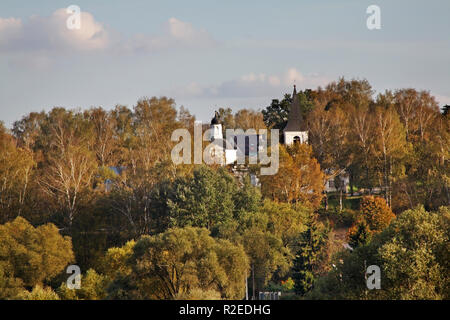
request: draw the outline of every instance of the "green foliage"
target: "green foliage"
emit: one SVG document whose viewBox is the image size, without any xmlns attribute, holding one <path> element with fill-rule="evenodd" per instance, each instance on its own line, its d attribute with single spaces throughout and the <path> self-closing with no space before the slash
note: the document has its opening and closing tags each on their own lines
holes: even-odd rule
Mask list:
<svg viewBox="0 0 450 320">
<path fill-rule="evenodd" d="M 27 198 L 29 191 L 30 182 L 35 164 L 32 153 L 28 150 L 17 147 L 16 143 L 11 135 L 7 133 L 6 129 L 0 125 L 0 214 L 0 223 L 6 222 L 24 213 Z"/>
<path fill-rule="evenodd" d="M 100 300 L 106 298 L 106 289 L 109 282 L 106 276 L 99 274 L 93 269 L 89 269 L 86 274 L 81 276 L 81 289 L 71 289 L 67 288 L 66 283 L 62 283 L 57 291 L 62 300 Z"/>
<path fill-rule="evenodd" d="M 372 236 L 372 234 L 365 220 L 362 220 L 353 226 L 349 231 L 349 242 L 348 242 L 351 247 L 354 248 L 368 244 L 371 240 Z"/>
<path fill-rule="evenodd" d="M 60 300 L 60 298 L 57 293 L 55 293 L 52 289 L 48 287 L 44 287 L 44 288 L 39 285 L 36 285 L 31 292 L 26 290 L 24 290 L 18 295 L 17 299 L 22 300 Z"/>
<path fill-rule="evenodd" d="M 52 224 L 43 225 L 35 228 L 24 219 L 19 217 L 13 221 L 0 226 L 0 267 L 3 271 L 3 274 L 12 277 L 21 279 L 25 287 L 33 287 L 46 281 L 51 279 L 57 275 L 74 259 L 70 237 L 62 237 L 59 233 L 58 229 Z"/>
<path fill-rule="evenodd" d="M 268 231 L 262 230 L 256 227 L 251 227 L 244 232 L 242 236 L 242 241 L 251 264 L 253 273 L 255 278 L 255 285 L 256 289 L 261 290 L 268 282 L 271 279 L 275 272 L 282 276 L 286 275 L 291 266 L 292 254 L 288 248 L 284 247 L 281 239 Z"/>
<path fill-rule="evenodd" d="M 262 110 L 263 118 L 265 124 L 267 128 L 272 128 L 282 130 L 286 126 L 289 113 L 290 109 L 290 105 L 292 100 L 292 96 L 286 93 L 284 97 L 281 101 L 277 99 L 272 100 L 271 105 Z M 305 117 L 314 107 L 311 98 L 311 90 L 306 90 L 297 93 L 303 117 Z"/>
<path fill-rule="evenodd" d="M 412 210 L 408 210 L 399 215 L 384 231 L 376 235 L 369 244 L 356 248 L 352 253 L 348 252 L 341 254 L 337 259 L 335 269 L 317 283 L 316 287 L 309 297 L 321 299 L 438 299 L 449 299 L 449 243 L 450 213 L 449 207 L 443 207 L 437 212 L 426 212 L 422 206 Z M 381 269 L 381 290 L 368 290 L 365 281 L 365 268 L 370 265 L 378 265 Z"/>
<path fill-rule="evenodd" d="M 252 212 L 258 209 L 261 203 L 261 195 L 258 189 L 252 186 L 247 178 L 244 183 L 241 187 L 234 178 L 224 168 L 215 169 L 204 166 L 200 166 L 194 169 L 193 175 L 179 176 L 172 182 L 166 180 L 157 185 L 151 193 L 151 207 L 155 217 L 160 223 L 160 233 L 168 227 L 183 227 L 188 226 L 208 228 L 214 234 L 224 234 L 232 230 L 236 219 L 248 212 Z"/>
<path fill-rule="evenodd" d="M 57 297 L 46 285 L 56 287 L 62 282 L 61 271 L 73 258 L 71 239 L 62 237 L 54 225 L 32 226 L 52 222 L 72 238 L 77 263 L 84 271 L 81 290 L 68 290 L 63 283 L 57 292 L 62 299 L 154 299 L 158 298 L 193 299 L 243 298 L 243 277 L 255 277 L 255 289 L 260 290 L 290 276 L 294 277 L 296 291 L 309 297 L 355 298 L 438 299 L 449 297 L 448 207 L 432 214 L 420 209 L 407 211 L 395 220 L 391 209 L 397 213 L 422 203 L 428 211 L 449 203 L 449 150 L 450 134 L 447 107 L 440 113 L 435 100 L 428 92 L 405 89 L 380 94 L 374 100 L 372 88 L 366 80 L 346 80 L 342 78 L 326 87 L 297 93 L 309 135 L 309 146 L 303 145 L 280 150 L 280 169 L 278 175 L 261 178 L 264 201 L 258 188 L 251 186 L 249 179 L 238 181 L 223 168 L 187 165 L 175 167 L 169 156 L 173 145 L 170 136 L 175 128 L 192 126 L 194 118 L 183 108 L 177 113 L 174 100 L 165 97 L 140 99 L 132 109 L 120 105 L 110 111 L 94 108 L 84 111 L 55 108 L 49 112 L 31 113 L 15 123 L 10 133 L 0 122 L 0 223 L 7 223 L 0 226 L 0 299 Z M 339 200 L 330 195 L 328 212 L 320 212 L 321 218 L 337 226 L 351 227 L 348 242 L 357 250 L 337 254 L 334 269 L 324 276 L 329 269 L 334 241 L 328 229 L 307 221 L 312 212 L 304 206 L 318 207 L 323 195 L 323 168 L 331 175 L 349 174 L 351 191 L 379 189 L 385 199 L 363 198 L 360 217 L 353 213 L 360 198 L 349 199 L 344 196 L 342 210 L 333 210 Z M 227 128 L 262 128 L 261 117 L 267 127 L 283 129 L 286 123 L 292 96 L 286 95 L 281 101 L 275 100 L 262 113 L 242 109 L 233 115 L 230 108 L 219 110 L 219 121 Z M 383 274 L 382 291 L 367 291 L 363 279 L 366 265 L 380 264 Z"/>
<path fill-rule="evenodd" d="M 103 274 L 107 275 L 108 277 L 113 278 L 118 274 L 126 276 L 132 272 L 131 268 L 128 264 L 128 260 L 132 257 L 133 253 L 133 249 L 136 243 L 134 240 L 132 240 L 127 242 L 124 246 L 120 247 L 115 247 L 109 248 L 102 260 L 101 269 Z"/>
<path fill-rule="evenodd" d="M 267 285 L 270 280 L 274 278 L 278 279 L 284 277 L 289 271 L 291 267 L 297 242 L 298 235 L 306 229 L 304 224 L 310 213 L 310 209 L 298 205 L 294 206 L 284 203 L 278 203 L 266 199 L 261 207 L 255 212 L 248 212 L 239 216 L 237 222 L 236 232 L 232 238 L 236 242 L 242 243 L 249 258 L 252 269 L 252 275 L 248 274 L 251 280 L 255 277 L 255 290 L 261 290 Z"/>
<path fill-rule="evenodd" d="M 277 99 L 272 100 L 271 106 L 266 107 L 266 109 L 262 111 L 263 115 L 264 122 L 267 128 L 272 128 L 282 130 L 286 126 L 289 113 L 291 100 L 289 95 L 285 95 L 284 99 L 280 101 Z"/>
<path fill-rule="evenodd" d="M 292 291 L 294 288 L 295 284 L 294 280 L 290 277 L 289 278 L 283 281 L 281 281 L 282 288 L 284 292 Z"/>
<path fill-rule="evenodd" d="M 3 264 L 0 264 L 0 300 L 13 299 L 17 298 L 17 297 L 23 290 L 23 282 L 20 278 L 15 278 L 12 271 L 9 273 L 5 272 Z"/>
<path fill-rule="evenodd" d="M 237 190 L 237 185 L 233 178 L 225 170 L 221 169 L 216 171 L 203 166 L 194 171 L 193 177 L 184 177 L 176 179 L 172 188 L 172 193 L 170 198 L 167 202 L 169 210 L 170 222 L 171 226 L 181 227 L 188 226 L 203 227 L 211 230 L 218 226 L 232 220 L 234 207 L 233 196 Z"/>
<path fill-rule="evenodd" d="M 284 247 L 294 248 L 299 234 L 306 230 L 305 222 L 307 221 L 311 212 L 310 208 L 303 207 L 300 205 L 294 206 L 284 203 L 279 203 L 269 200 L 265 200 L 260 210 L 262 214 L 266 215 L 268 219 L 267 224 L 268 230 L 277 237 L 281 239 Z"/>
<path fill-rule="evenodd" d="M 221 300 L 221 296 L 220 292 L 213 290 L 210 289 L 206 290 L 198 288 L 194 288 L 188 293 L 182 293 L 178 295 L 173 299 L 178 300 Z"/>
<path fill-rule="evenodd" d="M 313 287 L 317 274 L 318 267 L 323 257 L 329 230 L 322 225 L 314 218 L 308 222 L 308 229 L 301 234 L 297 246 L 299 247 L 294 261 L 293 276 L 295 283 L 294 289 L 296 294 L 303 295 L 309 291 Z"/>
<path fill-rule="evenodd" d="M 244 297 L 244 276 L 248 268 L 248 262 L 244 250 L 241 246 L 235 245 L 226 240 L 214 240 L 206 229 L 187 227 L 182 229 L 178 228 L 171 229 L 161 234 L 154 236 L 144 236 L 133 246 L 133 256 L 126 262 L 133 270 L 128 276 L 121 276 L 115 279 L 108 290 L 110 298 L 122 297 L 138 299 L 175 299 L 182 297 L 198 296 L 199 289 L 208 292 L 220 292 L 221 297 L 227 299 L 236 299 Z"/>
</svg>

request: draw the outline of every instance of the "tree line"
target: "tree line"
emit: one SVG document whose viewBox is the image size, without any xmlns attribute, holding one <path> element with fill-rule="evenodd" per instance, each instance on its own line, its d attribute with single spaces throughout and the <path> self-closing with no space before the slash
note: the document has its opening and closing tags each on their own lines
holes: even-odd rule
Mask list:
<svg viewBox="0 0 450 320">
<path fill-rule="evenodd" d="M 173 145 L 171 134 L 177 127 L 192 130 L 195 119 L 184 107 L 176 108 L 174 100 L 165 97 L 140 99 L 132 109 L 119 105 L 108 111 L 98 107 L 83 111 L 54 108 L 50 112 L 31 113 L 14 123 L 10 131 L 0 124 L 0 299 L 243 299 L 247 282 L 250 297 L 264 290 L 282 290 L 298 298 L 448 298 L 448 275 L 448 207 L 449 203 L 448 182 L 449 122 L 448 107 L 441 112 L 431 94 L 410 89 L 388 91 L 375 97 L 368 81 L 339 79 L 325 87 L 298 92 L 305 125 L 309 133 L 309 145 L 280 146 L 280 166 L 277 175 L 260 177 L 261 187 L 252 186 L 249 177 L 236 178 L 231 166 L 173 165 L 170 156 Z M 219 109 L 219 121 L 227 128 L 284 128 L 292 97 L 288 95 L 260 111 Z M 350 192 L 362 194 L 354 207 L 327 208 L 325 181 L 344 174 L 350 176 Z M 378 262 L 390 283 L 382 293 L 368 293 L 363 286 L 364 265 L 367 261 Z M 82 272 L 82 289 L 67 289 L 65 268 L 70 264 L 80 265 Z M 402 259 L 432 267 L 413 270 L 399 269 Z M 423 228 L 434 234 L 428 238 L 412 236 Z M 404 240 L 392 239 L 397 230 L 403 230 Z M 349 243 L 353 252 L 343 249 L 343 242 Z M 380 196 L 373 196 L 375 187 L 381 191 Z M 402 253 L 405 248 L 412 253 L 406 257 Z M 345 228 L 346 239 L 338 238 Z M 257 168 L 249 166 L 249 172 L 257 172 Z"/>
</svg>

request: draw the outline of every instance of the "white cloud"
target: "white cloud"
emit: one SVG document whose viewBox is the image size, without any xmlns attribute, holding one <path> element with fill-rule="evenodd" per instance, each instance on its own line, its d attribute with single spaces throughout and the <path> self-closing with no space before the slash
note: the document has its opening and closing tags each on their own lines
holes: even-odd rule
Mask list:
<svg viewBox="0 0 450 320">
<path fill-rule="evenodd" d="M 2 46 L 6 46 L 8 42 L 17 37 L 20 33 L 22 28 L 23 28 L 22 23 L 20 19 L 10 18 L 4 19 L 0 17 L 0 49 Z"/>
<path fill-rule="evenodd" d="M 181 41 L 190 43 L 197 42 L 207 42 L 212 41 L 211 37 L 205 30 L 201 29 L 197 30 L 189 23 L 184 22 L 173 17 L 168 20 L 166 27 L 169 34 L 175 39 Z"/>
<path fill-rule="evenodd" d="M 189 23 L 173 18 L 167 20 L 160 35 L 137 34 L 129 38 L 119 36 L 117 32 L 107 28 L 101 23 L 97 21 L 91 13 L 81 11 L 81 28 L 72 30 L 67 28 L 67 20 L 71 14 L 67 13 L 66 9 L 59 9 L 47 17 L 43 17 L 35 15 L 24 21 L 16 18 L 0 18 L 0 52 L 15 53 L 29 53 L 44 52 L 52 54 L 63 52 L 83 52 L 104 51 L 120 53 L 152 52 L 169 49 L 190 47 L 194 48 L 211 46 L 215 43 L 211 36 L 204 29 L 197 29 Z"/>
<path fill-rule="evenodd" d="M 32 16 L 26 21 L 14 18 L 4 19 L 0 18 L 0 51 L 13 52 L 26 52 L 47 51 L 51 52 L 68 51 L 89 51 L 103 49 L 109 45 L 108 34 L 103 25 L 95 20 L 91 14 L 86 12 L 81 12 L 81 28 L 78 30 L 68 30 L 66 22 L 69 16 L 65 9 L 58 9 L 49 17 Z"/>
<path fill-rule="evenodd" d="M 170 94 L 176 97 L 187 98 L 240 98 L 263 97 L 270 97 L 279 96 L 280 92 L 284 92 L 289 88 L 295 83 L 299 89 L 314 88 L 318 86 L 323 86 L 330 82 L 328 78 L 316 74 L 304 75 L 295 68 L 289 68 L 286 72 L 279 74 L 268 75 L 264 73 L 250 73 L 235 79 L 223 82 L 221 84 L 210 86 L 202 86 L 195 82 L 191 83 L 184 87 L 173 90 Z"/>
<path fill-rule="evenodd" d="M 206 30 L 193 28 L 195 27 L 191 24 L 172 17 L 164 24 L 162 34 L 158 35 L 138 34 L 123 43 L 118 45 L 117 49 L 130 53 L 141 52 L 152 52 L 171 49 L 188 48 L 205 48 L 214 46 L 215 42 L 211 35 Z"/>
</svg>

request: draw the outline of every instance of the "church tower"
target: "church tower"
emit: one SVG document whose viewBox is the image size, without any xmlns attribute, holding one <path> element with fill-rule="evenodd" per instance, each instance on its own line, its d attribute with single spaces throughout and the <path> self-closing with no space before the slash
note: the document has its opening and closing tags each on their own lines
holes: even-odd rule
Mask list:
<svg viewBox="0 0 450 320">
<path fill-rule="evenodd" d="M 283 131 L 284 137 L 284 142 L 286 145 L 290 145 L 294 143 L 308 143 L 308 133 L 303 122 L 301 111 L 300 103 L 297 94 L 296 87 L 294 84 L 294 90 L 292 96 L 292 101 L 288 117 L 288 121 L 286 126 Z"/>
<path fill-rule="evenodd" d="M 219 115 L 216 110 L 214 118 L 211 121 L 211 128 L 210 126 L 211 132 L 210 141 L 218 140 L 222 140 L 223 139 L 222 126 L 219 122 Z"/>
</svg>

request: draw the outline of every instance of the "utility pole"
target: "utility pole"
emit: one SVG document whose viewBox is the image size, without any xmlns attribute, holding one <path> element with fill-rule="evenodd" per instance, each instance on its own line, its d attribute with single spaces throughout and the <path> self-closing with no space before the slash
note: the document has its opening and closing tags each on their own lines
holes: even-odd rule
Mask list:
<svg viewBox="0 0 450 320">
<path fill-rule="evenodd" d="M 252 300 L 256 300 L 255 293 L 255 283 L 254 268 L 254 264 L 252 264 L 252 284 L 253 282 L 252 289 L 253 293 L 252 296 Z"/>
<path fill-rule="evenodd" d="M 245 300 L 248 300 L 248 284 L 247 269 L 245 272 Z"/>
</svg>

